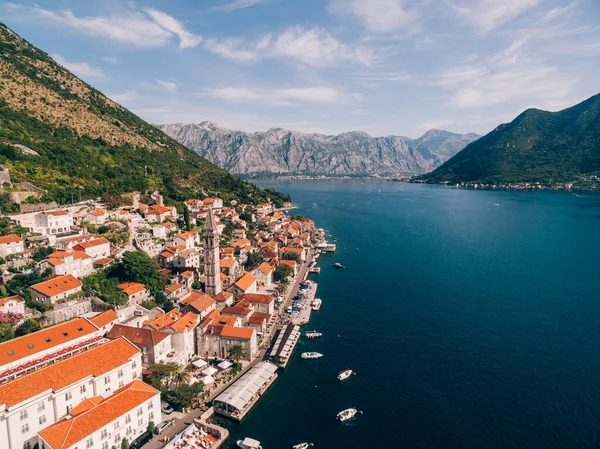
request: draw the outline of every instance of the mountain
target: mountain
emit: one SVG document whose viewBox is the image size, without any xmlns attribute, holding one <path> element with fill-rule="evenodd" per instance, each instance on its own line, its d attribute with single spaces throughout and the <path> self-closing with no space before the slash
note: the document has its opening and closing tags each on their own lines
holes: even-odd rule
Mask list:
<svg viewBox="0 0 600 449">
<path fill-rule="evenodd" d="M 546 185 L 576 181 L 590 175 L 600 175 L 600 93 L 575 106 L 558 112 L 551 112 L 535 109 L 528 109 L 510 123 L 501 125 L 487 135 L 472 143 L 431 173 L 418 178 L 425 181 L 435 183 L 445 182 L 454 183 L 464 182 L 494 184 L 537 182 Z"/>
<path fill-rule="evenodd" d="M 9 169 L 12 183 L 30 183 L 47 191 L 44 199 L 65 203 L 73 197 L 91 198 L 106 193 L 119 193 L 136 190 L 143 192 L 160 189 L 164 196 L 172 201 L 181 201 L 201 192 L 219 191 L 224 198 L 236 196 L 245 201 L 258 201 L 266 197 L 267 193 L 227 173 L 186 148 L 76 77 L 42 51 L 30 44 L 4 25 L 0 23 L 0 165 Z M 275 192 L 269 191 L 271 198 L 278 196 Z"/>
<path fill-rule="evenodd" d="M 438 130 L 431 130 L 419 139 L 411 139 L 397 136 L 373 137 L 362 131 L 347 132 L 334 136 L 318 134 L 308 134 L 276 128 L 264 132 L 248 133 L 226 129 L 209 122 L 197 124 L 178 124 L 158 125 L 159 129 L 212 162 L 232 173 L 253 177 L 297 174 L 335 176 L 394 176 L 425 173 L 436 167 L 480 136 L 473 134 L 460 135 Z"/>
</svg>

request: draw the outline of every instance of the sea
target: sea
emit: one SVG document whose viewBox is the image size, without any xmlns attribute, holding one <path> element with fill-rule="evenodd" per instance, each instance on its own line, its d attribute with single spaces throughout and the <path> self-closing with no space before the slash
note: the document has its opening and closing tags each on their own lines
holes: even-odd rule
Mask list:
<svg viewBox="0 0 600 449">
<path fill-rule="evenodd" d="M 285 449 L 302 442 L 314 443 L 315 449 L 358 448 L 442 448 L 554 449 L 600 447 L 600 195 L 595 193 L 488 191 L 374 180 L 263 181 L 257 184 L 290 194 L 297 209 L 292 212 L 314 219 L 317 227 L 325 229 L 330 241 L 337 237 L 337 253 L 319 257 L 320 275 L 310 275 L 318 284 L 318 295 L 324 302 L 304 330 L 314 329 L 324 334 L 321 339 L 301 340 L 289 365 L 241 424 L 219 419 L 232 433 L 227 447 L 234 448 L 236 440 L 248 436 L 260 440 L 264 449 Z M 338 412 L 353 406 L 364 413 L 343 424 L 334 419 Z M 301 360 L 300 352 L 317 351 L 325 354 L 320 360 Z M 357 373 L 343 383 L 337 379 L 338 372 L 350 368 Z M 333 268 L 335 261 L 344 264 L 344 269 Z"/>
</svg>

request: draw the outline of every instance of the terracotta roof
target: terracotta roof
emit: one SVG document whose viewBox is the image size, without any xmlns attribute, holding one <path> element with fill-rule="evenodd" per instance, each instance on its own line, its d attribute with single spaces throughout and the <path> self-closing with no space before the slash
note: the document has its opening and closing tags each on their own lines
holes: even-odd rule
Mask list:
<svg viewBox="0 0 600 449">
<path fill-rule="evenodd" d="M 103 398 L 102 396 L 94 396 L 96 397 L 87 398 L 70 410 L 69 414 L 73 417 L 79 415 L 84 412 L 91 409 L 96 406 L 102 402 Z"/>
<path fill-rule="evenodd" d="M 227 275 L 225 273 L 221 272 L 219 278 L 220 276 L 220 280 L 223 281 L 226 279 L 227 279 Z"/>
<path fill-rule="evenodd" d="M 115 391 L 113 395 L 106 398 L 99 402 L 95 400 L 87 404 L 92 406 L 83 412 L 80 407 L 80 413 L 70 418 L 64 418 L 56 423 L 40 431 L 39 434 L 51 449 L 65 449 L 73 446 L 118 418 L 136 408 L 159 394 L 158 390 L 137 379 Z"/>
<path fill-rule="evenodd" d="M 99 377 L 108 372 L 128 362 L 135 354 L 139 353 L 139 349 L 126 340 L 119 338 L 65 359 L 4 384 L 0 385 L 0 403 L 11 407 L 40 394 L 45 391 L 51 390 L 56 392 L 89 376 Z"/>
<path fill-rule="evenodd" d="M 232 268 L 236 265 L 236 261 L 233 259 L 220 259 L 219 264 L 221 268 Z"/>
<path fill-rule="evenodd" d="M 101 266 L 110 265 L 113 261 L 113 259 L 107 258 L 100 258 L 94 262 L 94 265 L 103 265 Z"/>
<path fill-rule="evenodd" d="M 188 331 L 194 329 L 198 325 L 199 321 L 199 315 L 195 314 L 191 312 L 188 312 L 176 322 L 170 326 L 174 330 L 177 332 L 181 332 Z"/>
<path fill-rule="evenodd" d="M 235 285 L 242 290 L 245 291 L 257 280 L 250 273 L 246 273 L 242 278 L 237 281 Z"/>
<path fill-rule="evenodd" d="M 105 325 L 109 323 L 118 319 L 118 316 L 114 310 L 110 309 L 90 318 L 90 321 L 99 328 L 101 328 Z"/>
<path fill-rule="evenodd" d="M 219 302 L 223 302 L 233 297 L 233 294 L 229 292 L 223 291 L 222 291 L 214 297 L 215 301 Z"/>
<path fill-rule="evenodd" d="M 146 288 L 145 285 L 140 283 L 134 282 L 124 282 L 120 284 L 119 283 L 119 287 L 126 295 L 130 296 L 143 291 L 147 289 Z"/>
<path fill-rule="evenodd" d="M 248 319 L 248 323 L 255 324 L 261 324 L 264 322 L 269 320 L 271 316 L 270 314 L 258 312 L 254 312 Z"/>
<path fill-rule="evenodd" d="M 79 243 L 77 246 L 79 246 L 85 249 L 94 247 L 99 246 L 105 244 L 109 244 L 110 246 L 110 241 L 105 238 L 99 238 L 92 240 L 88 241 Z"/>
<path fill-rule="evenodd" d="M 61 216 L 66 215 L 70 212 L 67 210 L 56 210 L 54 211 L 47 211 L 43 212 L 44 215 L 57 216 Z"/>
<path fill-rule="evenodd" d="M 234 242 L 234 245 L 239 247 L 252 245 L 249 239 L 243 238 L 245 239 L 241 239 Z"/>
<path fill-rule="evenodd" d="M 295 269 L 297 265 L 297 262 L 294 260 L 280 260 L 279 265 L 286 265 L 290 266 L 293 269 Z"/>
<path fill-rule="evenodd" d="M 198 234 L 197 232 L 191 231 L 189 232 L 187 232 L 174 236 L 184 240 L 186 240 L 192 238 L 197 238 Z"/>
<path fill-rule="evenodd" d="M 144 325 L 147 325 L 156 330 L 160 330 L 166 327 L 169 327 L 177 321 L 182 317 L 182 313 L 175 309 L 168 312 L 164 314 L 157 315 L 154 320 L 144 322 Z"/>
<path fill-rule="evenodd" d="M 44 282 L 31 286 L 30 288 L 47 296 L 53 296 L 64 293 L 82 286 L 82 282 L 75 278 L 74 276 L 67 274 L 67 275 L 56 277 Z"/>
<path fill-rule="evenodd" d="M 250 340 L 254 333 L 254 329 L 248 327 L 244 327 L 224 326 L 221 331 L 220 335 L 224 337 L 236 338 L 241 339 Z"/>
<path fill-rule="evenodd" d="M 193 307 L 196 311 L 200 313 L 211 307 L 216 301 L 208 295 L 204 293 L 192 292 L 191 294 L 182 300 L 181 299 L 181 304 L 185 304 Z"/>
<path fill-rule="evenodd" d="M 91 259 L 91 257 L 82 251 L 77 251 L 64 249 L 62 250 L 58 250 L 48 255 L 48 259 L 63 259 L 72 256 L 76 260 L 80 260 Z"/>
<path fill-rule="evenodd" d="M 273 272 L 274 267 L 268 263 L 264 262 L 263 262 L 256 268 L 260 271 L 265 274 L 269 274 L 272 270 Z"/>
<path fill-rule="evenodd" d="M 1 236 L 0 239 L 0 244 L 12 243 L 16 242 L 23 241 L 23 238 L 19 237 L 20 236 L 13 234 L 9 234 L 11 235 Z"/>
<path fill-rule="evenodd" d="M 25 302 L 23 298 L 22 297 L 18 295 L 13 295 L 15 296 L 12 296 L 4 298 L 0 298 L 0 307 L 4 306 L 7 303 L 12 300 L 19 302 L 17 303 Z"/>
<path fill-rule="evenodd" d="M 173 293 L 183 288 L 184 286 L 184 285 L 177 283 L 175 284 L 170 285 L 166 287 L 165 286 L 165 290 L 171 293 Z"/>
<path fill-rule="evenodd" d="M 181 273 L 181 277 L 187 278 L 189 279 L 194 277 L 194 273 L 193 272 L 188 270 L 188 271 Z"/>
<path fill-rule="evenodd" d="M 239 301 L 243 301 L 245 300 L 250 302 L 251 303 L 258 303 L 269 304 L 273 302 L 275 298 L 271 295 L 263 294 L 257 294 L 249 293 L 251 294 L 246 294 L 241 297 Z"/>
<path fill-rule="evenodd" d="M 115 324 L 107 334 L 107 338 L 112 339 L 119 339 L 120 337 L 124 337 L 132 343 L 136 345 L 153 347 L 169 336 L 170 334 L 150 329 L 133 327 L 119 324 Z"/>
<path fill-rule="evenodd" d="M 173 207 L 162 206 L 158 205 L 154 205 L 154 206 L 149 207 L 147 211 L 147 215 L 161 214 L 169 213 L 173 212 Z"/>
<path fill-rule="evenodd" d="M 253 311 L 252 310 L 239 304 L 236 305 L 224 308 L 221 312 L 221 314 L 225 315 L 229 314 L 230 315 L 236 315 L 245 316 L 251 313 Z"/>
</svg>

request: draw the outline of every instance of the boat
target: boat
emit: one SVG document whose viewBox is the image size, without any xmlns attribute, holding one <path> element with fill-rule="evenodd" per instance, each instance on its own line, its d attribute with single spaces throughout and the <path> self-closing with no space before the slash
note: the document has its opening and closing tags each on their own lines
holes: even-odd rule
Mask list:
<svg viewBox="0 0 600 449">
<path fill-rule="evenodd" d="M 339 373 L 338 378 L 340 380 L 344 380 L 351 376 L 353 373 L 354 372 L 350 369 L 349 369 Z"/>
<path fill-rule="evenodd" d="M 262 449 L 260 442 L 254 439 L 247 437 L 243 440 L 238 440 L 237 442 L 237 446 L 243 449 Z"/>
<path fill-rule="evenodd" d="M 321 268 L 319 267 L 313 267 L 309 269 L 309 272 L 319 274 L 321 270 Z"/>
<path fill-rule="evenodd" d="M 321 333 L 314 330 L 312 331 L 308 331 L 305 333 L 305 337 L 311 339 L 318 338 L 322 336 L 322 333 Z"/>
<path fill-rule="evenodd" d="M 306 449 L 310 446 L 314 446 L 314 444 L 312 443 L 308 443 L 304 442 L 293 446 L 293 449 Z"/>
<path fill-rule="evenodd" d="M 323 357 L 323 354 L 316 352 L 305 352 L 301 354 L 301 357 L 304 359 L 317 359 Z"/>
<path fill-rule="evenodd" d="M 317 311 L 320 310 L 322 304 L 322 300 L 319 298 L 315 298 L 312 303 L 312 307 L 311 305 L 313 311 Z"/>
<path fill-rule="evenodd" d="M 337 419 L 342 422 L 346 421 L 353 418 L 358 412 L 357 410 L 353 408 L 349 408 L 338 413 L 337 415 Z"/>
<path fill-rule="evenodd" d="M 333 267 L 334 266 L 336 268 L 345 268 L 344 265 L 343 265 L 340 263 L 334 263 Z"/>
</svg>

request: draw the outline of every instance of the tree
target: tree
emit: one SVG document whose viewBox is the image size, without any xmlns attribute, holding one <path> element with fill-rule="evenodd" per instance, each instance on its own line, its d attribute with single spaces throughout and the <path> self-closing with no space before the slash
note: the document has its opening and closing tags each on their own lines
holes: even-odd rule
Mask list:
<svg viewBox="0 0 600 449">
<path fill-rule="evenodd" d="M 33 255 L 33 257 L 34 261 L 39 262 L 45 259 L 49 255 L 55 251 L 54 248 L 50 247 L 38 247 L 34 250 Z"/>
<path fill-rule="evenodd" d="M 190 215 L 189 210 L 187 206 L 184 206 L 183 209 L 183 217 L 186 231 L 190 231 L 191 229 Z"/>
<path fill-rule="evenodd" d="M 295 260 L 298 264 L 302 263 L 301 259 L 301 255 L 299 253 L 292 251 L 287 251 L 289 252 L 285 252 L 282 256 L 282 260 Z"/>
<path fill-rule="evenodd" d="M 130 446 L 129 443 L 126 438 L 123 438 L 121 442 L 121 449 L 129 449 Z"/>
<path fill-rule="evenodd" d="M 201 290 L 202 288 L 202 283 L 198 281 L 194 281 L 192 284 L 192 289 L 197 290 Z"/>
<path fill-rule="evenodd" d="M 176 373 L 180 370 L 180 366 L 176 363 L 168 362 L 170 363 L 162 363 L 153 364 L 148 367 L 148 369 L 150 372 L 150 382 L 156 389 L 162 390 L 167 382 L 176 375 Z"/>
<path fill-rule="evenodd" d="M 164 289 L 165 283 L 160 274 L 160 269 L 156 261 L 143 252 L 139 251 L 130 251 L 123 254 L 122 264 L 123 270 L 126 280 L 145 284 L 148 289 L 155 295 Z"/>
<path fill-rule="evenodd" d="M 245 350 L 243 346 L 239 345 L 232 345 L 228 350 L 229 357 L 233 362 L 238 363 L 241 359 L 245 359 L 248 358 L 247 352 Z"/>
<path fill-rule="evenodd" d="M 183 384 L 187 384 L 189 381 L 191 377 L 190 371 L 191 367 L 187 366 L 186 368 L 182 369 L 180 369 L 176 374 L 175 372 L 174 381 L 178 384 L 176 385 L 180 386 Z"/>
<path fill-rule="evenodd" d="M 247 254 L 247 259 L 245 263 L 244 262 L 244 267 L 248 270 L 253 268 L 257 266 L 263 262 L 263 257 L 259 254 L 255 252 L 251 252 Z"/>
<path fill-rule="evenodd" d="M 8 323 L 0 323 L 0 342 L 3 342 L 11 339 L 14 338 L 14 332 L 12 326 Z"/>
<path fill-rule="evenodd" d="M 283 264 L 285 265 L 279 265 L 275 268 L 273 276 L 274 281 L 279 282 L 284 280 L 292 274 L 292 268 L 288 265 Z"/>
<path fill-rule="evenodd" d="M 153 421 L 149 421 L 147 427 L 147 431 L 151 433 L 154 433 L 155 427 L 155 423 Z"/>
<path fill-rule="evenodd" d="M 181 412 L 184 409 L 193 407 L 204 388 L 204 383 L 200 381 L 191 385 L 187 384 L 183 384 L 170 391 L 165 391 L 164 394 L 166 400 L 176 409 Z"/>
<path fill-rule="evenodd" d="M 299 221 L 303 221 L 305 216 L 297 214 L 299 215 L 295 215 L 291 218 L 294 220 Z"/>
<path fill-rule="evenodd" d="M 29 319 L 25 321 L 15 329 L 15 336 L 18 337 L 37 331 L 41 329 L 41 325 L 36 321 L 32 319 Z"/>
</svg>

